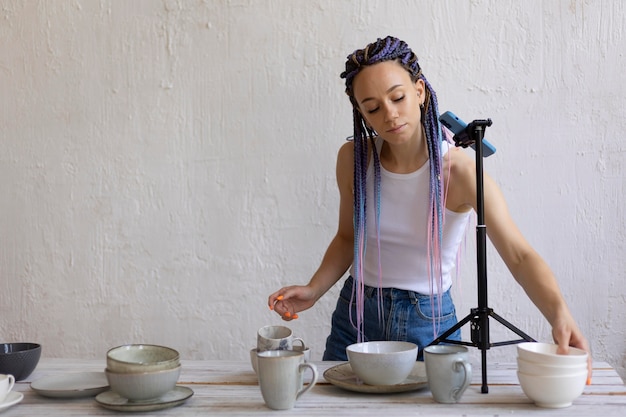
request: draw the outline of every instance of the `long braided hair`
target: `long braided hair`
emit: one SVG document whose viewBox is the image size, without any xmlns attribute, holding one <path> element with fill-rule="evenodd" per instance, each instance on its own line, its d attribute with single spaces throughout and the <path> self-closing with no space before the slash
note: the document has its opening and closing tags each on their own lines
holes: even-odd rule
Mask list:
<svg viewBox="0 0 626 417">
<path fill-rule="evenodd" d="M 404 41 L 388 36 L 348 55 L 345 66 L 345 70 L 340 76 L 345 79 L 346 91 L 353 106 L 354 174 L 354 252 L 353 271 L 356 284 L 353 288 L 353 298 L 356 298 L 356 325 L 359 342 L 363 340 L 363 299 L 364 295 L 363 264 L 366 251 L 366 219 L 367 205 L 371 203 L 367 201 L 366 181 L 369 149 L 372 149 L 374 173 L 375 222 L 377 233 L 379 268 L 378 275 L 380 288 L 382 284 L 382 272 L 380 264 L 380 188 L 381 184 L 380 161 L 375 146 L 376 132 L 368 127 L 358 108 L 353 89 L 353 80 L 363 67 L 386 61 L 396 61 L 409 72 L 412 81 L 424 80 L 426 97 L 421 112 L 421 121 L 424 128 L 430 162 L 429 209 L 430 214 L 429 223 L 428 245 L 431 300 L 435 285 L 441 293 L 442 272 L 441 267 L 441 247 L 443 224 L 444 200 L 442 165 L 442 133 L 436 95 L 430 84 L 422 73 L 417 57 Z M 379 298 L 379 317 L 382 303 Z M 435 325 L 433 321 L 434 331 L 436 333 Z M 351 323 L 355 321 L 351 316 Z"/>
</svg>

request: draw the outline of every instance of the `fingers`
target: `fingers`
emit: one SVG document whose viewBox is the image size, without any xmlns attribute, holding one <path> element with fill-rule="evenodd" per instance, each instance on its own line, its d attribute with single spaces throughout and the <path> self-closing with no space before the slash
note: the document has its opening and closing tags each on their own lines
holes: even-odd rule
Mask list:
<svg viewBox="0 0 626 417">
<path fill-rule="evenodd" d="M 281 316 L 282 320 L 289 321 L 294 320 L 298 318 L 298 314 L 291 307 L 291 303 L 288 303 L 287 301 L 289 297 L 289 288 L 284 288 L 269 296 L 268 303 L 269 309 L 274 311 Z"/>
<path fill-rule="evenodd" d="M 570 346 L 586 351 L 588 355 L 587 362 L 587 369 L 588 371 L 586 384 L 591 386 L 592 378 L 592 358 L 589 346 L 587 340 L 582 335 L 579 330 L 575 329 L 572 331 L 562 329 L 558 332 L 555 328 L 553 332 L 553 338 L 558 345 L 557 350 L 557 354 L 568 354 Z"/>
</svg>

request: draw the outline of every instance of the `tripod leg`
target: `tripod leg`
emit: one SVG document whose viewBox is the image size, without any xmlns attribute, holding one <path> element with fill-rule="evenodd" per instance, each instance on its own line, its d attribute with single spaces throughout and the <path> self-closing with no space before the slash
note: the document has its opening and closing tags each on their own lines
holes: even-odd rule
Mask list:
<svg viewBox="0 0 626 417">
<path fill-rule="evenodd" d="M 451 341 L 447 340 L 447 336 L 448 337 L 463 326 L 473 318 L 473 313 L 464 318 L 452 327 L 445 332 L 430 343 L 429 346 L 438 344 L 443 342 L 459 343 L 456 341 Z"/>
<path fill-rule="evenodd" d="M 519 329 L 514 326 L 509 322 L 492 311 L 491 316 L 503 325 L 521 337 L 525 340 L 529 342 L 534 342 L 537 340 L 535 340 L 531 337 Z"/>
<path fill-rule="evenodd" d="M 485 394 L 489 392 L 489 390 L 487 382 L 487 352 L 484 348 L 482 351 L 481 349 L 481 356 L 482 370 L 481 368 L 482 376 L 482 380 L 481 393 Z"/>
</svg>

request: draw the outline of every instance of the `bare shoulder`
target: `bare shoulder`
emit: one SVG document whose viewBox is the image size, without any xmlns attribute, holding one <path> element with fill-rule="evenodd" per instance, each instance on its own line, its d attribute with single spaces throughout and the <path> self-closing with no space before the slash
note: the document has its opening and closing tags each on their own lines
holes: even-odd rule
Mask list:
<svg viewBox="0 0 626 417">
<path fill-rule="evenodd" d="M 353 153 L 354 151 L 354 145 L 351 141 L 343 144 L 340 148 L 338 152 L 336 166 L 336 179 L 340 192 L 344 193 L 349 192 L 351 195 L 353 181 L 354 159 Z"/>
<path fill-rule="evenodd" d="M 443 161 L 444 185 L 447 189 L 447 194 L 446 207 L 450 210 L 458 212 L 467 211 L 473 207 L 476 199 L 476 167 L 474 159 L 470 157 L 460 148 L 454 147 L 449 150 L 444 157 Z"/>
</svg>

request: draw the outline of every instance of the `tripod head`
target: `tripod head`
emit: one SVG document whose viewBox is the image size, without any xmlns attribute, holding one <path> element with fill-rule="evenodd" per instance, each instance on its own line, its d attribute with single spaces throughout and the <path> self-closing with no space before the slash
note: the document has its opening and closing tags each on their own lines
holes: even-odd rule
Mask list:
<svg viewBox="0 0 626 417">
<path fill-rule="evenodd" d="M 487 119 L 485 120 L 475 120 L 468 124 L 466 128 L 462 131 L 454 135 L 453 139 L 454 139 L 456 146 L 466 148 L 477 143 L 481 141 L 484 135 L 484 130 L 488 127 L 492 125 L 492 119 Z"/>
</svg>

